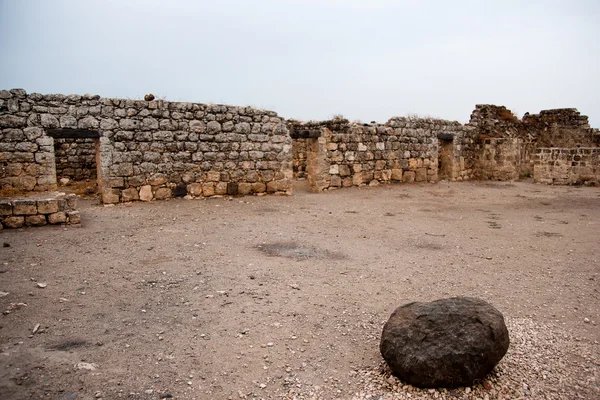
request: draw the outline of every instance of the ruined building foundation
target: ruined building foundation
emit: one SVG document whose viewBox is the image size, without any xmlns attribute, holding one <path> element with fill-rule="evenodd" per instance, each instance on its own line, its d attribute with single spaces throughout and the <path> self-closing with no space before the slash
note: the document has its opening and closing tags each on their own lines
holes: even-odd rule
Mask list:
<svg viewBox="0 0 600 400">
<path fill-rule="evenodd" d="M 28 94 L 22 89 L 0 90 L 0 193 L 3 197 L 56 190 L 60 182 L 87 181 L 96 186 L 104 204 L 188 196 L 244 195 L 270 193 L 291 194 L 293 179 L 306 178 L 312 191 L 318 192 L 335 188 L 388 183 L 436 182 L 440 180 L 514 180 L 531 176 L 538 183 L 597 185 L 600 178 L 599 155 L 600 135 L 576 109 L 547 110 L 518 119 L 505 107 L 477 105 L 468 123 L 426 118 L 393 117 L 383 124 L 364 124 L 337 118 L 327 121 L 304 123 L 279 117 L 275 112 L 246 107 L 178 102 L 113 99 L 90 95 Z"/>
</svg>

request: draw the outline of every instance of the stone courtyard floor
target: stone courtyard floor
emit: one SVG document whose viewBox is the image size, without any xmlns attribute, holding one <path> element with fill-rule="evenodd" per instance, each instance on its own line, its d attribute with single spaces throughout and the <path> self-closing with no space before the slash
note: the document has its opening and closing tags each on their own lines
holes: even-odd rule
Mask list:
<svg viewBox="0 0 600 400">
<path fill-rule="evenodd" d="M 0 397 L 8 399 L 160 399 L 406 399 L 435 398 L 460 399 L 600 399 L 600 188 L 533 185 L 529 183 L 444 183 L 347 188 L 317 195 L 298 189 L 293 196 L 242 197 L 136 203 L 105 207 L 90 199 L 80 199 L 81 226 L 50 226 L 0 231 L 0 334 Z M 504 313 L 511 337 L 510 350 L 491 376 L 469 388 L 419 390 L 390 377 L 377 350 L 382 326 L 396 306 L 413 301 L 426 301 L 459 295 L 480 297 Z"/>
</svg>

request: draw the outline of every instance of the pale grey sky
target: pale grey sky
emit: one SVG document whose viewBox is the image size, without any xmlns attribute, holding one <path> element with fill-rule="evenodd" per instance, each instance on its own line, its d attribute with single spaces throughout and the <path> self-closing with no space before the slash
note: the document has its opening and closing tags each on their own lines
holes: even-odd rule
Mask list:
<svg viewBox="0 0 600 400">
<path fill-rule="evenodd" d="M 302 119 L 326 119 L 339 113 L 353 120 L 385 122 L 389 117 L 413 113 L 467 122 L 476 103 L 503 104 L 520 115 L 549 108 L 573 107 L 590 116 L 592 126 L 600 128 L 600 2 L 595 0 L 547 1 L 479 0 L 428 1 L 408 0 L 208 0 L 0 0 L 0 88 L 22 87 L 29 92 L 52 93 L 92 93 L 107 97 L 140 98 L 150 92 L 167 100 L 250 105 L 274 110 L 284 117 Z"/>
</svg>

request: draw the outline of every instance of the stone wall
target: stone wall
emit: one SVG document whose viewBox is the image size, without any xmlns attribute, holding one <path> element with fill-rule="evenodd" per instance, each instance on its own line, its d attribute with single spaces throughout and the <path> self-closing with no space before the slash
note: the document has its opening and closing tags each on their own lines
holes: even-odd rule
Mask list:
<svg viewBox="0 0 600 400">
<path fill-rule="evenodd" d="M 41 127 L 40 112 L 44 112 L 44 121 L 47 122 L 49 118 L 55 119 L 54 114 L 56 108 L 40 107 L 37 102 L 42 99 L 42 95 L 28 96 L 23 89 L 14 89 L 10 91 L 0 90 L 0 192 L 11 193 L 52 190 L 56 187 L 56 177 L 53 140 L 45 135 Z"/>
<path fill-rule="evenodd" d="M 477 131 L 478 139 L 478 147 L 476 151 L 476 179 L 512 180 L 533 175 L 534 169 L 535 149 L 542 147 L 560 147 L 564 148 L 595 147 L 600 145 L 600 135 L 597 129 L 591 129 L 587 116 L 581 115 L 575 108 L 544 110 L 537 114 L 526 113 L 522 120 L 518 118 L 504 106 L 486 105 L 477 105 L 471 116 L 468 126 L 472 127 Z"/>
<path fill-rule="evenodd" d="M 521 174 L 521 149 L 523 144 L 523 140 L 519 138 L 486 138 L 482 140 L 481 150 L 476 161 L 476 169 L 478 179 L 506 181 L 518 180 Z"/>
<path fill-rule="evenodd" d="M 307 159 L 309 148 L 309 139 L 303 138 L 297 138 L 293 140 L 292 152 L 293 152 L 292 162 L 293 168 L 293 173 L 295 178 L 306 178 L 307 174 Z"/>
<path fill-rule="evenodd" d="M 600 181 L 600 147 L 592 148 L 538 148 L 535 153 L 534 176 L 534 181 L 538 183 L 567 185 L 572 184 L 598 185 Z"/>
<path fill-rule="evenodd" d="M 60 181 L 63 177 L 73 181 L 77 181 L 96 180 L 97 175 L 96 170 L 96 140 L 89 138 L 82 138 L 78 139 L 68 138 L 54 138 L 54 150 L 57 180 Z"/>
<path fill-rule="evenodd" d="M 4 228 L 20 228 L 26 226 L 41 226 L 49 224 L 80 224 L 80 215 L 77 209 L 77 198 L 76 194 L 50 193 L 44 196 L 38 195 L 26 198 L 0 199 L 0 231 Z"/>
<path fill-rule="evenodd" d="M 431 119 L 397 117 L 391 119 L 385 124 L 366 124 L 352 123 L 342 118 L 321 122 L 297 123 L 292 126 L 292 136 L 296 136 L 294 145 L 302 140 L 302 146 L 306 148 L 306 162 L 310 186 L 315 192 L 334 188 L 394 182 L 436 182 L 438 178 L 438 165 L 439 137 L 445 137 L 452 145 L 452 164 L 449 178 L 455 180 L 469 179 L 473 176 L 472 162 L 465 160 L 464 156 L 473 145 L 472 131 L 457 122 Z M 295 163 L 302 164 L 304 160 L 297 159 Z M 294 132 L 309 132 L 304 135 Z M 301 136 L 313 136 L 308 139 Z"/>
<path fill-rule="evenodd" d="M 144 101 L 104 98 L 91 95 L 54 95 L 28 94 L 22 90 L 0 91 L 0 188 L 21 191 L 48 190 L 56 187 L 54 139 L 47 134 L 49 130 L 95 131 L 99 134 L 98 156 L 101 174 L 98 178 L 104 204 L 122 201 L 161 199 L 188 195 L 194 197 L 230 194 L 271 193 L 290 193 L 292 173 L 291 139 L 285 121 L 274 112 L 247 107 L 159 101 Z"/>
</svg>

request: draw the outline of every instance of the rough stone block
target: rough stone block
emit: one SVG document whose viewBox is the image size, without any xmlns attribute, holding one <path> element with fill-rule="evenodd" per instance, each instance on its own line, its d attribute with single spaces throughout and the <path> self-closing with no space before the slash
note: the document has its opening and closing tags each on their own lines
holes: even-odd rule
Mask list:
<svg viewBox="0 0 600 400">
<path fill-rule="evenodd" d="M 188 185 L 187 188 L 189 194 L 195 197 L 199 197 L 202 196 L 202 184 L 200 183 L 192 183 Z"/>
<path fill-rule="evenodd" d="M 25 217 L 21 216 L 11 216 L 6 218 L 2 221 L 2 222 L 5 227 L 14 229 L 23 227 L 25 223 Z"/>
<path fill-rule="evenodd" d="M 419 168 L 416 170 L 415 177 L 415 181 L 419 182 L 423 182 L 427 180 L 427 169 L 423 167 L 424 168 Z"/>
<path fill-rule="evenodd" d="M 134 188 L 127 188 L 121 192 L 121 201 L 124 202 L 129 202 L 139 200 L 139 198 L 138 191 Z"/>
<path fill-rule="evenodd" d="M 391 172 L 391 179 L 394 180 L 398 181 L 402 181 L 403 174 L 403 170 L 401 169 L 392 169 Z"/>
<path fill-rule="evenodd" d="M 162 187 L 160 188 L 159 188 L 155 191 L 154 198 L 158 200 L 162 200 L 167 199 L 172 197 L 172 191 L 170 188 Z"/>
<path fill-rule="evenodd" d="M 252 192 L 255 193 L 264 193 L 266 190 L 266 184 L 261 182 L 255 182 L 257 183 L 252 183 Z"/>
<path fill-rule="evenodd" d="M 11 201 L 6 199 L 0 199 L 0 216 L 8 216 L 13 215 L 13 207 Z"/>
<path fill-rule="evenodd" d="M 47 214 L 56 213 L 58 210 L 58 201 L 54 199 L 45 199 L 43 200 L 38 200 L 37 203 L 37 207 L 38 213 L 43 214 Z"/>
<path fill-rule="evenodd" d="M 107 188 L 109 189 L 104 189 L 102 192 L 102 202 L 105 204 L 115 204 L 119 202 L 120 190 L 116 188 Z M 66 210 L 75 210 L 72 208 L 67 204 Z"/>
<path fill-rule="evenodd" d="M 76 194 L 67 194 L 65 198 L 67 202 L 67 205 L 70 210 L 77 210 L 78 198 Z"/>
<path fill-rule="evenodd" d="M 215 186 L 213 182 L 209 182 L 202 184 L 202 190 L 203 196 L 207 197 L 216 195 L 215 194 Z"/>
<path fill-rule="evenodd" d="M 226 195 L 227 193 L 228 183 L 226 182 L 218 182 L 215 187 L 215 194 L 218 195 Z"/>
<path fill-rule="evenodd" d="M 152 187 L 149 185 L 145 185 L 140 188 L 139 197 L 140 201 L 151 201 L 153 198 Z"/>
<path fill-rule="evenodd" d="M 47 224 L 47 223 L 45 215 L 39 214 L 35 215 L 30 215 L 25 217 L 25 222 L 27 226 L 42 226 Z"/>
<path fill-rule="evenodd" d="M 68 211 L 67 214 L 68 222 L 71 224 L 79 224 L 81 221 L 80 215 L 79 211 Z"/>
<path fill-rule="evenodd" d="M 37 205 L 35 200 L 26 200 L 21 199 L 13 201 L 13 215 L 33 215 L 37 214 Z"/>
<path fill-rule="evenodd" d="M 65 212 L 60 211 L 48 215 L 47 217 L 48 223 L 53 224 L 57 224 L 66 223 L 67 219 L 67 216 Z"/>
<path fill-rule="evenodd" d="M 227 194 L 232 195 L 237 195 L 238 193 L 238 183 L 234 182 L 231 182 L 227 183 Z"/>
<path fill-rule="evenodd" d="M 415 175 L 416 175 L 414 171 L 405 171 L 403 175 L 403 179 L 402 179 L 404 183 L 413 183 L 415 180 Z"/>
<path fill-rule="evenodd" d="M 247 195 L 251 193 L 252 188 L 252 184 L 250 183 L 243 182 L 238 184 L 238 194 L 243 195 Z"/>
</svg>

